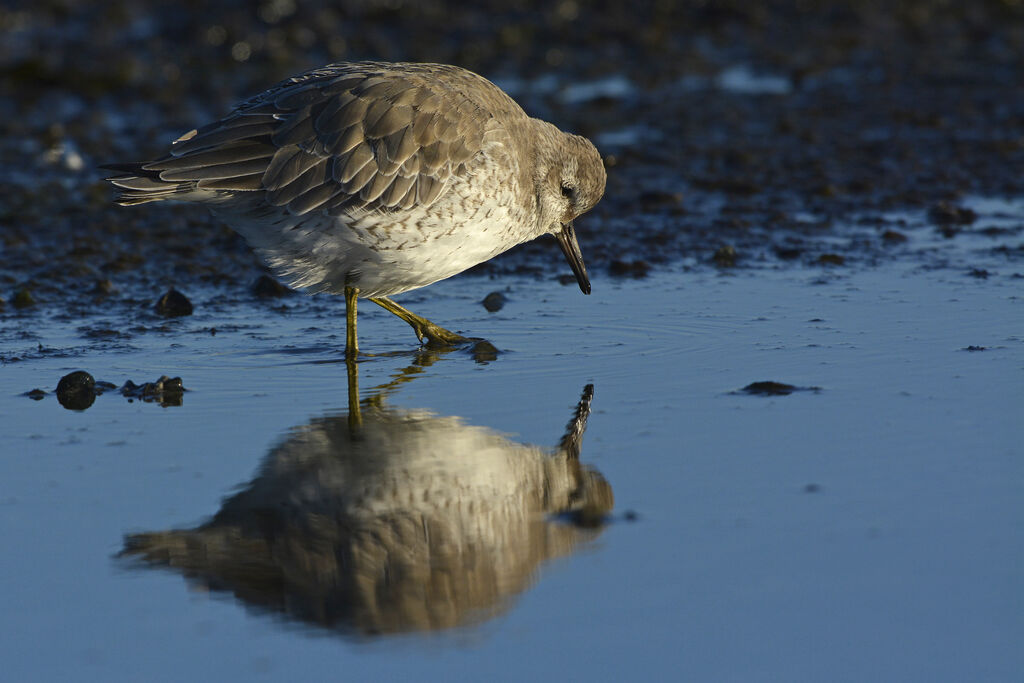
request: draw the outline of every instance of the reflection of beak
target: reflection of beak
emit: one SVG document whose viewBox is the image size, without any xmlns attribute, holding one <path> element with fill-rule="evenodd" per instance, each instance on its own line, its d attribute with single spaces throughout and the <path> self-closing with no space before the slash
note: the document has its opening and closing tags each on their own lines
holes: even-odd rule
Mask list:
<svg viewBox="0 0 1024 683">
<path fill-rule="evenodd" d="M 572 223 L 562 223 L 562 230 L 556 235 L 559 245 L 575 276 L 583 293 L 590 295 L 591 287 Z"/>
</svg>

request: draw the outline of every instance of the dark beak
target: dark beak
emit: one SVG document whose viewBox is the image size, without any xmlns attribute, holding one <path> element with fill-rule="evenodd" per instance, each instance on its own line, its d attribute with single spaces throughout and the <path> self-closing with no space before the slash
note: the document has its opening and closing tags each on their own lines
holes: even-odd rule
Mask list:
<svg viewBox="0 0 1024 683">
<path fill-rule="evenodd" d="M 577 279 L 582 292 L 589 295 L 592 290 L 572 223 L 566 223 L 562 225 L 562 229 L 556 236 L 563 253 Z"/>
</svg>

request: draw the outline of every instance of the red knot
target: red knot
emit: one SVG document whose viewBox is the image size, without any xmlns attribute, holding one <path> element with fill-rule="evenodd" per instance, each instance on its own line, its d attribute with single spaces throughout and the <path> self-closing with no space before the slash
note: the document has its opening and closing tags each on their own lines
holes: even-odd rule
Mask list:
<svg viewBox="0 0 1024 683">
<path fill-rule="evenodd" d="M 227 117 L 186 134 L 172 143 L 168 154 L 154 161 L 107 166 L 119 174 L 108 179 L 122 190 L 116 200 L 123 205 L 170 200 L 204 204 L 247 240 L 279 278 L 295 288 L 346 295 L 347 310 L 346 356 L 357 356 L 356 297 L 367 298 L 409 323 L 421 341 L 444 346 L 469 341 L 401 307 L 387 297 L 446 279 L 519 244 L 549 233 L 555 236 L 584 293 L 591 290 L 572 220 L 591 209 L 604 194 L 606 175 L 600 155 L 590 141 L 527 115 L 515 101 L 487 79 L 459 67 L 436 64 L 362 62 L 332 64 L 288 79 L 237 106 Z"/>
</svg>

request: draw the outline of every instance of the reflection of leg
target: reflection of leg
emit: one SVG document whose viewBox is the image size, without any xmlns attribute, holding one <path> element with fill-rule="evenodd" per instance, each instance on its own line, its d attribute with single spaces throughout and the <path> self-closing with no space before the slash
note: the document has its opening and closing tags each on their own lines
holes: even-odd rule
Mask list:
<svg viewBox="0 0 1024 683">
<path fill-rule="evenodd" d="M 357 287 L 345 286 L 346 312 L 346 359 L 355 359 L 358 354 L 357 329 L 356 327 L 357 319 L 357 301 L 358 291 Z"/>
<path fill-rule="evenodd" d="M 399 317 L 411 326 L 421 342 L 426 338 L 429 345 L 439 346 L 462 344 L 472 340 L 449 331 L 436 325 L 428 320 L 415 314 L 396 303 L 385 297 L 372 297 L 368 299 Z"/>
<path fill-rule="evenodd" d="M 358 381 L 358 366 L 353 356 L 346 359 L 346 363 L 348 386 L 348 404 L 349 410 L 348 417 L 350 430 L 354 430 L 362 425 L 362 421 Z"/>
</svg>

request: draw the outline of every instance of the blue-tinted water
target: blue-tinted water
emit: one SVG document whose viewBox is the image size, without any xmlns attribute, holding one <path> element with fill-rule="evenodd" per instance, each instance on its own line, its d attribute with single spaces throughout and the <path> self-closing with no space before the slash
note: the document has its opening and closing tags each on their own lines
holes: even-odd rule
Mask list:
<svg viewBox="0 0 1024 683">
<path fill-rule="evenodd" d="M 519 564 L 511 586 L 494 581 L 463 626 L 378 636 L 344 615 L 329 628 L 302 620 L 296 610 L 208 588 L 208 582 L 117 557 L 128 533 L 196 528 L 255 477 L 272 452 L 312 424 L 348 428 L 342 300 L 286 301 L 287 313 L 253 304 L 220 310 L 196 291 L 197 314 L 108 350 L 40 314 L 38 339 L 4 338 L 7 353 L 87 346 L 76 358 L 40 357 L 0 367 L 0 585 L 0 654 L 9 680 L 292 680 L 315 676 L 382 679 L 636 678 L 683 680 L 1011 680 L 1024 666 L 1019 645 L 1024 629 L 1021 408 L 1024 391 L 1024 313 L 1021 283 L 1007 272 L 984 279 L 894 262 L 875 269 L 664 272 L 642 281 L 596 278 L 592 297 L 551 282 L 458 278 L 401 299 L 415 311 L 452 329 L 488 337 L 504 352 L 486 365 L 456 351 L 416 367 L 413 336 L 405 324 L 363 305 L 360 345 L 371 354 L 358 365 L 363 399 L 413 367 L 366 419 L 381 411 L 441 421 L 452 429 L 425 432 L 428 446 L 473 461 L 461 433 L 499 441 L 508 457 L 555 448 L 587 383 L 596 388 L 580 461 L 601 474 L 614 493 L 615 508 L 603 529 L 582 529 L 542 515 L 496 525 L 542 549 Z M 18 394 L 38 386 L 51 391 L 62 375 L 77 368 L 117 384 L 179 374 L 188 390 L 181 406 L 163 408 L 105 393 L 85 412 L 63 410 L 52 394 L 38 403 Z M 735 392 L 761 379 L 821 389 L 772 398 Z M 477 304 L 489 291 L 508 287 L 509 304 L 493 315 Z M 481 556 L 479 537 L 468 536 L 460 558 Z M 473 582 L 473 571 L 448 569 L 453 585 Z"/>
</svg>

